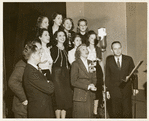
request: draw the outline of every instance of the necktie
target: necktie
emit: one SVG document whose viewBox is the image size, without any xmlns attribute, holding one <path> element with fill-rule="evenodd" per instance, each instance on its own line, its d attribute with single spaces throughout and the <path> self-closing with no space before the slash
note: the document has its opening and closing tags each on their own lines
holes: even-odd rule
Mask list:
<svg viewBox="0 0 149 121">
<path fill-rule="evenodd" d="M 117 65 L 120 70 L 121 66 L 120 68 L 120 62 L 118 57 L 117 60 Z"/>
</svg>

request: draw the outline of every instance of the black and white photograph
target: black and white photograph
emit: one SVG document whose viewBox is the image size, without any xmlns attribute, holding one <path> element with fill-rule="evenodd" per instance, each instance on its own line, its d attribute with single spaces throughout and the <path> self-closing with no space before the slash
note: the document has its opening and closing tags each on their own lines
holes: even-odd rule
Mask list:
<svg viewBox="0 0 149 121">
<path fill-rule="evenodd" d="M 89 120 L 104 119 L 147 119 L 147 43 L 147 29 L 148 13 L 148 2 L 144 0 L 140 1 L 85 1 L 81 0 L 77 1 L 53 1 L 49 0 L 41 1 L 27 1 L 5 1 L 1 2 L 1 38 L 1 52 L 2 62 L 1 73 L 2 79 L 1 88 L 2 106 L 1 119 L 47 119 L 51 120 L 66 119 L 74 119 L 79 120 L 84 119 Z"/>
</svg>

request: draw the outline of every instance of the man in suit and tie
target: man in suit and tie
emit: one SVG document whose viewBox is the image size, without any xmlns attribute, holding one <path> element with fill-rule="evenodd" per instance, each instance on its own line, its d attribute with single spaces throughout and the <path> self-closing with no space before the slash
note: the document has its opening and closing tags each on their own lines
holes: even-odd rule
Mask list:
<svg viewBox="0 0 149 121">
<path fill-rule="evenodd" d="M 131 118 L 132 116 L 132 105 L 131 98 L 132 94 L 134 95 L 138 93 L 138 83 L 136 77 L 138 75 L 134 75 L 126 82 L 128 83 L 124 83 L 124 88 L 120 87 L 120 83 L 121 84 L 124 82 L 121 80 L 125 80 L 131 72 L 135 66 L 134 65 L 133 59 L 129 56 L 125 55 L 122 54 L 122 46 L 120 42 L 119 41 L 115 41 L 111 44 L 111 48 L 114 55 L 111 55 L 107 57 L 106 62 L 106 72 L 105 81 L 107 88 L 107 98 L 110 99 L 111 99 L 111 105 L 112 113 L 111 117 L 114 118 Z"/>
<path fill-rule="evenodd" d="M 28 59 L 27 64 L 24 71 L 24 84 L 27 97 L 28 101 L 27 112 L 28 110 L 28 118 L 52 118 L 54 117 L 54 113 L 52 105 L 51 95 L 54 91 L 54 86 L 52 81 L 46 79 L 46 77 L 38 70 L 38 66 L 37 66 L 41 61 L 41 57 L 42 51 L 41 44 L 38 42 L 34 42 L 33 40 L 31 44 L 28 48 L 29 50 L 27 54 L 28 54 Z"/>
</svg>

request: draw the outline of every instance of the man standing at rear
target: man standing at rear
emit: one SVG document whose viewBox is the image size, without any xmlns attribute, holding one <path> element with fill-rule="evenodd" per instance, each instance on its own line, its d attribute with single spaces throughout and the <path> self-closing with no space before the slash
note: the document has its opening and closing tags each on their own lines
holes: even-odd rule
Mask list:
<svg viewBox="0 0 149 121">
<path fill-rule="evenodd" d="M 128 83 L 121 81 L 126 79 L 131 72 L 135 66 L 134 65 L 133 59 L 129 56 L 125 55 L 122 54 L 122 46 L 120 42 L 118 41 L 114 41 L 111 45 L 111 49 L 114 55 L 111 55 L 107 57 L 106 62 L 106 74 L 105 81 L 107 88 L 107 98 L 110 98 L 111 100 L 112 117 L 110 118 L 132 118 L 132 105 L 131 96 L 137 94 L 138 92 L 137 88 L 138 88 L 137 76 L 136 74 L 132 76 L 131 77 L 127 82 Z M 120 87 L 120 84 L 124 83 L 123 87 Z"/>
</svg>

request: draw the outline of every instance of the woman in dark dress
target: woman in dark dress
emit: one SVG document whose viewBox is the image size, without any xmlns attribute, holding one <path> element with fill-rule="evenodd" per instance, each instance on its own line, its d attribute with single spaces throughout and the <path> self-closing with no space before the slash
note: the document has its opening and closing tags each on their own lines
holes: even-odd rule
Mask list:
<svg viewBox="0 0 149 121">
<path fill-rule="evenodd" d="M 52 71 L 53 79 L 55 90 L 56 109 L 55 114 L 56 114 L 56 118 L 65 118 L 67 110 L 71 108 L 72 106 L 72 91 L 70 86 L 69 75 L 69 65 L 68 60 L 67 53 L 64 47 L 64 43 L 66 39 L 66 33 L 64 31 L 60 30 L 54 34 L 54 36 L 56 40 L 54 41 L 57 41 L 57 45 L 51 48 L 51 55 L 53 60 L 53 64 Z"/>
<path fill-rule="evenodd" d="M 75 29 L 74 28 L 74 24 L 72 19 L 70 18 L 66 18 L 63 20 L 62 27 L 65 32 L 66 32 L 67 38 L 65 42 L 64 43 L 65 49 L 68 51 L 72 49 L 73 49 L 74 45 L 72 39 L 73 34 L 75 34 L 75 32 L 71 30 Z"/>
<path fill-rule="evenodd" d="M 49 31 L 51 39 L 50 43 L 47 45 L 51 46 L 55 46 L 56 44 L 54 37 L 53 37 L 56 31 L 61 30 L 61 26 L 63 18 L 62 14 L 57 12 L 56 12 L 52 14 L 52 25 L 53 26 L 49 27 Z"/>
</svg>

